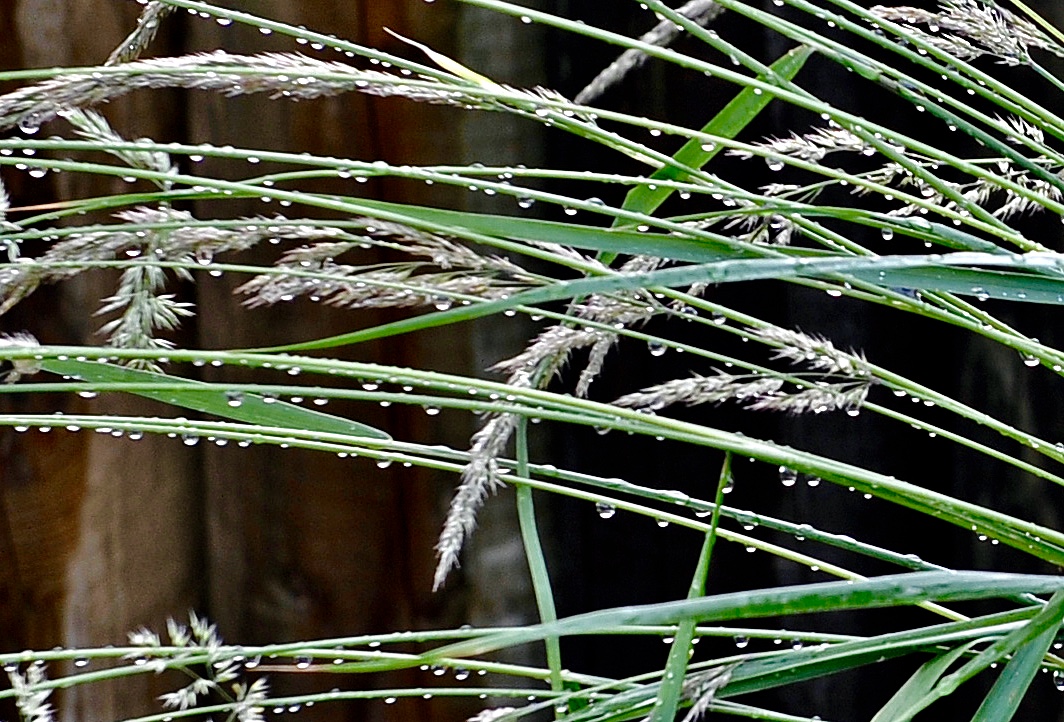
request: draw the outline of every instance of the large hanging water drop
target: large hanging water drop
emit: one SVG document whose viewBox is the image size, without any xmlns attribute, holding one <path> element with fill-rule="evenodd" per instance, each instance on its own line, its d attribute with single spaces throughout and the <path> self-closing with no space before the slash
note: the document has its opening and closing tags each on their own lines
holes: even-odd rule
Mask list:
<svg viewBox="0 0 1064 722">
<path fill-rule="evenodd" d="M 786 487 L 792 487 L 797 483 L 798 475 L 797 471 L 781 465 L 779 468 L 779 476 L 782 484 Z"/>
<path fill-rule="evenodd" d="M 18 127 L 21 132 L 27 135 L 34 135 L 39 131 L 42 124 L 42 118 L 40 114 L 31 112 L 21 117 L 18 122 Z"/>
<path fill-rule="evenodd" d="M 616 507 L 611 504 L 601 502 L 597 502 L 595 506 L 598 516 L 603 519 L 609 519 L 616 515 Z"/>
</svg>

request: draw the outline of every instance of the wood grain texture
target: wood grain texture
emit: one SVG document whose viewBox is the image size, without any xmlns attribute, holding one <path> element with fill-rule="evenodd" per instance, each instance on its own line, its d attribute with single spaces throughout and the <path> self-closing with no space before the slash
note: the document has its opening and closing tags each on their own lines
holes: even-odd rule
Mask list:
<svg viewBox="0 0 1064 722">
<path fill-rule="evenodd" d="M 430 594 L 434 542 L 454 478 L 395 465 L 383 471 L 368 461 L 335 458 L 293 450 L 261 449 L 252 454 L 214 448 L 203 452 L 208 524 L 208 610 L 228 639 L 244 642 L 337 636 L 374 631 L 449 626 L 467 622 L 461 584 L 441 595 Z M 332 156 L 403 163 L 428 163 L 455 159 L 452 137 L 463 113 L 452 109 L 422 106 L 401 100 L 351 95 L 295 104 L 252 98 L 234 101 L 206 96 L 188 99 L 189 135 L 198 141 L 301 150 Z M 198 343 L 204 347 L 262 345 L 339 333 L 391 319 L 390 314 L 323 309 L 304 301 L 272 309 L 242 310 L 232 296 L 234 279 L 208 279 L 198 287 Z M 410 19 L 424 15 L 422 2 L 290 2 L 275 0 L 254 3 L 255 12 L 402 54 L 413 53 L 381 30 L 384 25 L 451 51 L 453 10 L 432 7 L 433 22 L 412 29 Z M 427 365 L 453 371 L 469 368 L 464 330 L 341 349 L 342 357 L 401 365 Z M 327 408 L 385 428 L 398 437 L 464 445 L 470 430 L 469 419 L 458 416 L 432 419 L 418 410 L 332 403 Z M 392 706 L 370 702 L 339 707 L 319 705 L 300 714 L 308 720 L 464 719 L 477 710 L 466 702 L 413 699 Z M 209 23 L 194 23 L 189 34 L 191 48 L 293 49 L 291 41 Z M 383 179 L 360 185 L 338 179 L 320 184 L 321 190 L 427 203 L 430 188 Z M 290 675 L 273 680 L 276 694 L 308 692 L 346 683 L 310 675 Z M 239 214 L 315 214 L 314 209 L 278 209 L 256 202 L 228 208 Z M 384 686 L 429 684 L 432 676 L 415 670 L 378 680 Z M 268 247 L 253 253 L 257 260 L 273 260 L 278 248 Z M 233 370 L 213 371 L 214 378 L 241 379 Z M 196 212 L 210 214 L 209 204 L 200 204 Z M 439 187 L 430 196 L 440 203 Z"/>
<path fill-rule="evenodd" d="M 126 633 L 144 624 L 156 626 L 168 616 L 184 617 L 203 595 L 201 557 L 203 519 L 195 452 L 166 439 L 144 439 L 136 444 L 86 432 L 72 433 L 58 423 L 52 432 L 15 435 L 9 428 L 0 432 L 0 546 L 6 563 L 0 566 L 0 644 L 5 650 L 73 645 L 96 646 L 125 642 Z M 140 6 L 111 0 L 13 0 L 0 10 L 0 55 L 6 67 L 46 67 L 100 63 L 133 26 Z M 93 330 L 100 321 L 90 315 L 102 296 L 113 293 L 115 276 L 101 273 L 39 292 L 25 304 L 0 320 L 1 331 L 29 330 L 46 343 L 100 343 Z M 174 679 L 147 674 L 120 684 L 85 687 L 58 694 L 57 707 L 63 720 L 112 720 L 158 710 L 156 696 L 173 685 Z M 175 117 L 172 95 L 165 93 L 119 99 L 102 109 L 115 126 L 131 136 L 172 137 Z M 4 172 L 15 206 L 126 190 L 124 183 L 61 173 L 39 180 Z M 53 396 L 34 398 L 4 395 L 0 407 L 35 412 L 145 413 L 143 407 L 131 400 L 107 397 L 91 401 Z"/>
</svg>

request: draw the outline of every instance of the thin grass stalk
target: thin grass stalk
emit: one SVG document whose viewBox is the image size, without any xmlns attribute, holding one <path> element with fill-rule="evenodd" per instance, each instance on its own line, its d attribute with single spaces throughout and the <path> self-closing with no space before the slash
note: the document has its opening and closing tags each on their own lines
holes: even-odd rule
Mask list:
<svg viewBox="0 0 1064 722">
<path fill-rule="evenodd" d="M 558 619 L 545 555 L 540 540 L 531 488 L 527 485 L 517 484 L 515 492 L 520 530 L 533 585 L 534 592 L 541 622 L 552 622 Z M 529 477 L 528 438 L 528 417 L 521 417 L 517 424 L 515 432 L 515 447 L 516 473 L 522 477 Z M 563 685 L 560 641 L 556 636 L 544 640 L 552 690 L 561 692 Z"/>
<path fill-rule="evenodd" d="M 687 679 L 688 661 L 694 651 L 693 644 L 696 623 L 692 620 L 684 620 L 678 626 L 665 667 L 657 698 L 650 717 L 651 722 L 670 722 L 674 719 Z M 717 484 L 713 512 L 687 596 L 691 600 L 705 595 L 706 583 L 718 529 L 725 491 L 733 482 L 731 471 L 732 456 L 726 452 Z M 698 689 L 695 704 L 703 708 L 708 706 L 718 688 L 727 683 L 727 672 L 712 678 L 711 685 L 704 685 L 708 689 Z"/>
</svg>

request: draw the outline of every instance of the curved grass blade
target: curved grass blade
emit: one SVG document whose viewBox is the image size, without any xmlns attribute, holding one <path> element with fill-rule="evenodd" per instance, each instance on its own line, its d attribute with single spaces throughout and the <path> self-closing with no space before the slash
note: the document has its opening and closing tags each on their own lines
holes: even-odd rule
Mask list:
<svg viewBox="0 0 1064 722">
<path fill-rule="evenodd" d="M 1007 666 L 1013 668 L 1009 674 L 995 684 L 979 712 L 989 716 L 994 711 L 1008 715 L 999 717 L 985 716 L 973 718 L 973 722 L 1008 722 L 1020 700 L 1018 696 L 1029 684 L 1028 674 L 1033 676 L 1060 628 L 1064 613 L 1064 592 L 1056 590 L 1053 597 L 1036 616 L 1027 623 L 990 645 L 955 672 L 941 679 L 937 685 L 897 717 L 897 722 L 907 722 L 935 701 L 951 694 L 962 684 L 1012 654 L 1013 658 Z"/>
<path fill-rule="evenodd" d="M 670 722 L 674 719 L 683 690 L 689 660 L 693 652 L 695 621 L 689 619 L 681 622 L 675 635 L 665 668 L 656 703 L 649 722 Z M 717 486 L 714 509 L 709 530 L 705 536 L 687 598 L 696 599 L 705 595 L 705 588 L 719 523 L 724 491 L 732 478 L 731 468 L 732 454 L 726 453 Z M 710 695 L 730 677 L 730 670 L 721 670 L 715 686 L 704 694 Z"/>
<path fill-rule="evenodd" d="M 886 576 L 854 582 L 829 582 L 732 593 L 690 600 L 608 609 L 566 618 L 550 624 L 542 624 L 445 646 L 432 652 L 431 657 L 478 655 L 503 648 L 541 640 L 550 635 L 566 636 L 595 633 L 630 625 L 677 624 L 688 618 L 701 622 L 770 617 L 800 614 L 911 605 L 926 601 L 948 602 L 995 598 L 1021 593 L 1053 593 L 1064 590 L 1064 577 L 984 572 L 918 572 Z"/>
<path fill-rule="evenodd" d="M 939 653 L 944 647 L 952 647 L 1004 635 L 1011 629 L 1033 617 L 1038 611 L 1038 607 L 1028 607 L 958 622 L 952 622 L 818 647 L 808 648 L 744 661 L 735 671 L 726 691 L 721 696 L 732 696 L 775 688 L 830 675 L 914 653 Z M 930 684 L 938 682 L 936 677 Z"/>
<path fill-rule="evenodd" d="M 953 664 L 969 650 L 974 642 L 956 647 L 936 657 L 922 665 L 875 715 L 870 722 L 893 722 L 897 716 L 932 689 Z"/>
<path fill-rule="evenodd" d="M 735 249 L 735 240 L 722 236 L 718 243 L 702 238 L 694 239 L 624 230 L 492 214 L 480 214 L 422 206 L 414 206 L 374 200 L 358 199 L 359 205 L 391 214 L 399 214 L 440 227 L 453 228 L 488 236 L 517 240 L 559 244 L 594 251 L 665 257 L 680 261 L 703 262 L 743 255 Z M 791 249 L 779 248 L 782 253 L 792 252 Z"/>
<path fill-rule="evenodd" d="M 659 287 L 682 287 L 701 282 L 714 284 L 773 279 L 822 278 L 853 276 L 887 287 L 926 291 L 948 291 L 964 295 L 1064 306 L 1064 279 L 965 267 L 973 265 L 1012 266 L 1052 272 L 1060 268 L 1057 254 L 1028 254 L 1018 257 L 986 253 L 958 252 L 956 253 L 912 256 L 740 259 L 669 268 L 646 273 L 602 276 L 557 282 L 547 286 L 514 294 L 505 299 L 458 307 L 332 337 L 265 349 L 259 351 L 300 351 L 352 344 L 483 317 L 517 307 L 570 299 L 588 294 Z"/>
<path fill-rule="evenodd" d="M 250 393 L 243 393 L 238 398 L 218 389 L 206 390 L 198 389 L 200 382 L 173 376 L 147 372 L 109 364 L 71 359 L 44 359 L 40 363 L 42 369 L 57 374 L 81 379 L 90 382 L 113 383 L 147 383 L 156 382 L 170 386 L 178 383 L 189 390 L 142 390 L 129 392 L 149 399 L 227 419 L 265 426 L 296 429 L 338 434 L 359 438 L 390 439 L 389 435 L 380 430 L 348 419 Z"/>
<path fill-rule="evenodd" d="M 1050 621 L 1038 635 L 1022 646 L 1008 663 L 973 718 L 972 722 L 1005 722 L 1012 719 L 1024 695 L 1041 667 L 1044 658 L 1053 643 L 1060 628 L 1061 621 L 1064 617 L 1064 607 L 1061 603 L 1064 598 L 1064 594 L 1058 592 L 1047 606 L 1044 615 Z"/>
<path fill-rule="evenodd" d="M 667 258 L 675 261 L 704 262 L 726 258 L 778 256 L 826 256 L 828 251 L 787 246 L 739 246 L 731 236 L 706 237 L 709 232 L 703 229 L 700 236 L 692 237 L 636 232 L 620 227 L 609 228 L 493 214 L 482 214 L 358 198 L 359 205 L 386 213 L 432 224 L 437 232 L 446 227 L 482 235 L 511 240 L 562 244 L 580 249 L 610 254 L 648 255 Z M 821 217 L 838 218 L 879 228 L 888 227 L 916 239 L 958 250 L 1003 254 L 1010 253 L 996 244 L 950 225 L 919 218 L 900 218 L 858 209 L 774 201 L 771 212 L 783 216 Z"/>
<path fill-rule="evenodd" d="M 730 139 L 735 137 L 776 97 L 747 86 L 708 123 L 702 129 L 702 133 Z M 683 167 L 700 169 L 721 151 L 720 146 L 707 147 L 702 140 L 692 139 L 687 141 L 673 157 L 676 164 L 662 167 L 650 176 L 650 180 L 674 180 L 683 181 L 688 179 Z M 637 186 L 628 193 L 622 206 L 623 210 L 651 215 L 673 193 L 675 189 L 650 184 Z M 772 75 L 760 76 L 760 81 L 771 82 L 773 78 L 793 79 L 814 51 L 806 46 L 799 46 L 786 53 L 771 66 Z M 614 223 L 614 228 L 631 224 L 618 218 Z M 602 258 L 606 262 L 612 259 Z"/>
</svg>

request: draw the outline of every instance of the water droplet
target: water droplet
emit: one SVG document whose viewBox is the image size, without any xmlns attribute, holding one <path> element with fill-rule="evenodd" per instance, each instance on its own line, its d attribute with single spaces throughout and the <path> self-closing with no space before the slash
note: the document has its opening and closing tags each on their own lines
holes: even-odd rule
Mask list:
<svg viewBox="0 0 1064 722">
<path fill-rule="evenodd" d="M 1055 670 L 1052 675 L 1052 681 L 1055 688 L 1058 691 L 1064 692 L 1064 673 L 1060 670 Z"/>
<path fill-rule="evenodd" d="M 655 519 L 656 525 L 660 528 L 665 528 L 669 526 L 669 521 L 664 519 Z"/>
<path fill-rule="evenodd" d="M 425 406 L 424 409 L 425 413 L 430 416 L 436 416 L 440 414 L 441 410 L 439 407 L 431 406 Z"/>
<path fill-rule="evenodd" d="M 610 504 L 602 502 L 597 502 L 595 506 L 598 516 L 603 519 L 609 519 L 616 515 L 616 507 Z"/>
<path fill-rule="evenodd" d="M 237 408 L 243 404 L 244 398 L 244 393 L 240 391 L 227 391 L 225 394 L 228 407 Z"/>
<path fill-rule="evenodd" d="M 748 646 L 750 642 L 749 638 L 741 635 L 736 635 L 733 639 L 735 645 L 737 649 L 744 649 Z"/>
<path fill-rule="evenodd" d="M 302 656 L 296 658 L 295 663 L 296 669 L 306 669 L 310 667 L 312 663 L 312 659 L 308 657 Z"/>
<path fill-rule="evenodd" d="M 388 697 L 384 699 L 384 703 L 388 705 L 391 705 L 396 703 L 397 699 L 396 697 Z M 427 2 L 431 0 L 426 0 Z"/>
<path fill-rule="evenodd" d="M 87 667 L 89 664 L 89 660 L 86 658 L 77 658 L 73 660 L 73 667 L 80 669 Z"/>
<path fill-rule="evenodd" d="M 194 446 L 198 444 L 200 439 L 198 436 L 191 434 L 182 434 L 181 437 L 183 444 L 187 446 Z"/>
<path fill-rule="evenodd" d="M 577 213 L 577 209 L 569 207 L 565 207 L 564 210 L 565 215 L 570 216 L 575 216 Z"/>
<path fill-rule="evenodd" d="M 886 240 L 891 240 L 894 236 L 894 229 L 887 227 L 883 227 L 880 232 L 883 239 Z"/>
<path fill-rule="evenodd" d="M 525 209 L 531 208 L 535 204 L 535 199 L 528 197 L 520 197 L 517 199 L 517 203 L 520 208 Z"/>
<path fill-rule="evenodd" d="M 39 131 L 42 124 L 42 119 L 40 113 L 28 113 L 18 120 L 18 127 L 21 132 L 27 135 L 34 135 Z"/>
<path fill-rule="evenodd" d="M 779 171 L 783 169 L 785 164 L 782 160 L 770 157 L 766 157 L 765 161 L 770 171 Z"/>
<path fill-rule="evenodd" d="M 385 469 L 392 465 L 392 459 L 381 459 L 376 462 L 376 466 L 381 469 Z"/>
<path fill-rule="evenodd" d="M 809 487 L 816 487 L 820 485 L 821 481 L 820 477 L 814 476 L 809 476 L 806 478 L 806 482 Z"/>
<path fill-rule="evenodd" d="M 650 340 L 652 341 L 648 341 L 648 349 L 651 356 L 660 357 L 666 353 L 667 349 L 666 345 L 658 341 Z"/>
<path fill-rule="evenodd" d="M 735 484 L 734 477 L 729 475 L 721 491 L 724 494 L 730 494 L 734 489 Z"/>
<path fill-rule="evenodd" d="M 91 390 L 82 390 L 77 393 L 78 396 L 85 399 L 92 399 L 98 397 L 98 392 Z"/>
<path fill-rule="evenodd" d="M 1023 360 L 1024 365 L 1031 368 L 1036 367 L 1040 365 L 1040 360 L 1036 357 L 1032 355 L 1024 355 Z"/>
<path fill-rule="evenodd" d="M 779 468 L 779 476 L 782 484 L 786 487 L 791 487 L 795 485 L 799 474 L 794 470 L 782 465 Z"/>
</svg>

